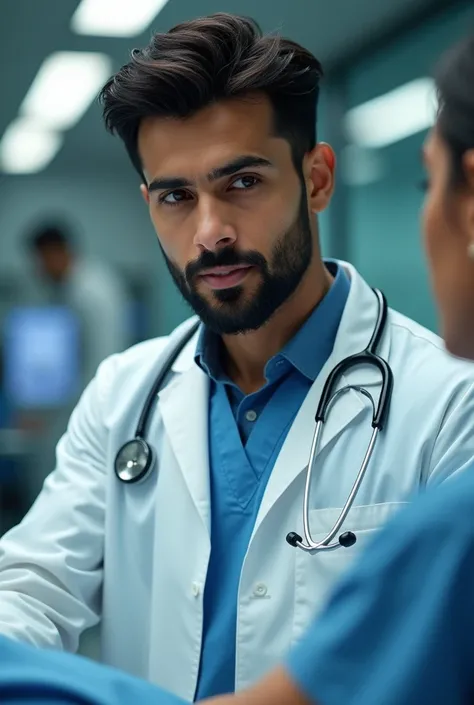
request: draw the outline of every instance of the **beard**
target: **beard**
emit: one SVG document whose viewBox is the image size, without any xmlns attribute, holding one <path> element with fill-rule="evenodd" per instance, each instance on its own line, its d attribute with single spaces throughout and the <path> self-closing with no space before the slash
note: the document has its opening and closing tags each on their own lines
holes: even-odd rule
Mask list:
<svg viewBox="0 0 474 705">
<path fill-rule="evenodd" d="M 260 328 L 268 322 L 274 314 L 294 293 L 311 263 L 313 251 L 313 243 L 309 216 L 305 199 L 301 198 L 298 216 L 293 225 L 278 237 L 268 261 L 259 251 L 248 251 L 242 252 L 232 247 L 225 247 L 215 252 L 206 251 L 197 259 L 188 264 L 182 272 L 163 252 L 169 272 L 184 299 L 208 328 L 218 335 L 246 333 Z M 209 299 L 199 293 L 196 284 L 198 276 L 206 269 L 221 266 L 232 266 L 235 265 L 250 265 L 260 272 L 260 283 L 249 295 L 242 284 L 231 288 L 212 291 Z"/>
</svg>

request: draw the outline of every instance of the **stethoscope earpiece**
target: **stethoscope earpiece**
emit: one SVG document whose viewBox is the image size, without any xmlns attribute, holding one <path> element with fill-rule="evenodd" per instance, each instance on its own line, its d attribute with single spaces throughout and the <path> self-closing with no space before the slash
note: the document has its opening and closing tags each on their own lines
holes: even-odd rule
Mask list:
<svg viewBox="0 0 474 705">
<path fill-rule="evenodd" d="M 291 532 L 287 534 L 286 539 L 287 543 L 293 547 L 298 547 L 298 544 L 303 542 L 301 541 L 303 541 L 302 537 L 295 532 Z"/>
<path fill-rule="evenodd" d="M 340 535 L 339 540 L 340 545 L 346 548 L 353 546 L 356 543 L 357 539 L 356 535 L 351 531 L 347 531 Z"/>
<path fill-rule="evenodd" d="M 287 543 L 293 547 L 299 547 L 308 550 L 317 550 L 303 544 L 303 540 L 301 536 L 295 532 L 289 532 L 286 537 Z M 352 531 L 348 531 L 340 535 L 338 541 L 340 545 L 345 548 L 348 548 L 352 546 L 356 543 L 357 539 L 356 535 Z M 336 544 L 333 548 L 338 546 Z"/>
</svg>

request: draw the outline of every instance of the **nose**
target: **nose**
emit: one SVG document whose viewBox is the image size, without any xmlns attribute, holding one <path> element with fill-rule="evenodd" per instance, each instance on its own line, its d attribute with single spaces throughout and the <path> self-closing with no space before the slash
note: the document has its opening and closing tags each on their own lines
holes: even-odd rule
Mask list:
<svg viewBox="0 0 474 705">
<path fill-rule="evenodd" d="M 198 220 L 194 239 L 194 243 L 199 249 L 203 250 L 214 251 L 234 244 L 237 238 L 235 229 L 228 221 L 225 214 L 225 210 L 216 203 L 214 199 L 205 199 L 201 198 L 197 211 Z"/>
</svg>

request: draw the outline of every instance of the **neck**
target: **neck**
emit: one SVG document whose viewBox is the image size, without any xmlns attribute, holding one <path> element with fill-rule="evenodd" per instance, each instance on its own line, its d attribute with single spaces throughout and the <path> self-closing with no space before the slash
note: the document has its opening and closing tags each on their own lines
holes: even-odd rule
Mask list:
<svg viewBox="0 0 474 705">
<path fill-rule="evenodd" d="M 320 258 L 317 261 L 311 264 L 293 296 L 280 307 L 266 324 L 257 330 L 242 334 L 223 336 L 224 350 L 223 366 L 229 376 L 245 394 L 253 393 L 265 384 L 264 370 L 266 363 L 282 349 L 301 327 L 330 288 L 333 278 Z"/>
</svg>

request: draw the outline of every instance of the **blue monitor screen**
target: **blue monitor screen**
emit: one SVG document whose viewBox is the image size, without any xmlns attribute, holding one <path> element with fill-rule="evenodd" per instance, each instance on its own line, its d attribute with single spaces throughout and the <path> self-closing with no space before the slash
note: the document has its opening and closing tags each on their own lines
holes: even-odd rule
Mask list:
<svg viewBox="0 0 474 705">
<path fill-rule="evenodd" d="M 74 400 L 80 390 L 81 351 L 80 328 L 78 319 L 70 309 L 58 306 L 26 307 L 11 308 L 5 322 L 4 337 L 4 390 L 13 405 L 24 408 L 44 408 L 61 406 Z"/>
</svg>

